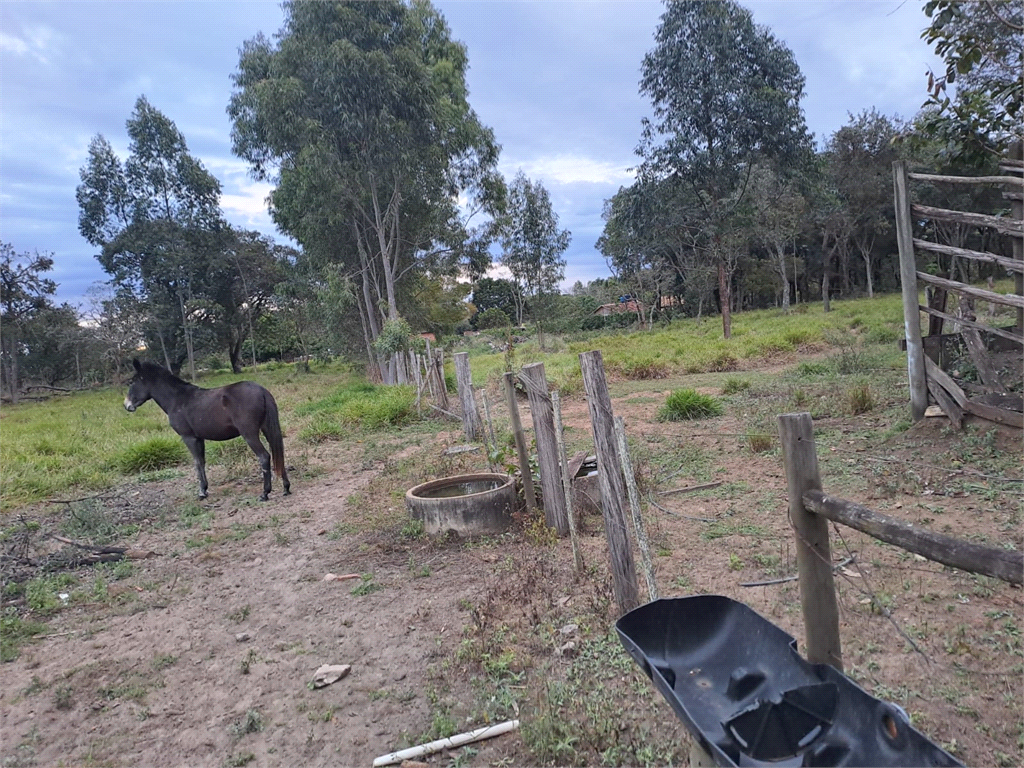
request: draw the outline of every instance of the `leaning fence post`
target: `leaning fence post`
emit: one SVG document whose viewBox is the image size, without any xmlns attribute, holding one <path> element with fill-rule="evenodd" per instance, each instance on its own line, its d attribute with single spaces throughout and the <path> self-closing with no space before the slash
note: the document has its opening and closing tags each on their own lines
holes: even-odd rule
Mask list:
<svg viewBox="0 0 1024 768">
<path fill-rule="evenodd" d="M 624 421 L 621 416 L 616 416 L 614 422 L 623 475 L 625 480 L 632 517 L 650 601 L 657 600 L 659 596 L 656 584 L 654 567 L 648 539 L 643 521 L 640 500 L 634 471 L 629 453 Z"/>
<path fill-rule="evenodd" d="M 900 264 L 900 275 L 905 326 L 905 331 L 912 418 L 915 422 L 923 418 L 928 405 L 928 395 L 923 344 L 921 334 L 917 276 L 906 161 L 894 161 L 893 169 L 896 230 Z"/>
<path fill-rule="evenodd" d="M 583 572 L 584 565 L 579 545 L 572 501 L 572 479 L 570 475 L 564 442 L 563 425 L 558 391 L 551 393 L 556 441 L 560 466 L 562 484 L 573 555 L 575 572 L 579 575 Z"/>
<path fill-rule="evenodd" d="M 521 377 L 526 387 L 534 426 L 545 516 L 548 526 L 555 528 L 560 536 L 568 535 L 569 530 L 568 521 L 562 489 L 560 463 L 558 457 L 553 412 L 543 363 L 536 363 L 522 367 Z"/>
<path fill-rule="evenodd" d="M 462 422 L 468 440 L 475 441 L 482 437 L 482 424 L 477 408 L 473 391 L 470 365 L 467 351 L 454 354 L 454 360 L 458 392 L 462 407 Z"/>
<path fill-rule="evenodd" d="M 515 440 L 520 468 L 520 472 L 527 509 L 532 513 L 537 509 L 536 498 L 525 435 L 519 413 L 514 386 L 514 374 L 506 371 L 503 375 L 503 382 L 506 400 Z"/>
<path fill-rule="evenodd" d="M 839 633 L 838 609 L 833 576 L 827 519 L 805 509 L 802 497 L 809 490 L 822 490 L 811 417 L 807 412 L 779 415 L 778 422 L 788 487 L 790 521 L 795 531 L 801 602 L 804 620 L 808 662 L 828 664 L 842 672 L 843 666 Z"/>
<path fill-rule="evenodd" d="M 605 376 L 601 352 L 597 350 L 579 354 L 583 382 L 587 397 L 598 464 L 598 478 L 606 533 L 612 566 L 613 590 L 619 610 L 625 613 L 639 606 L 639 594 L 634 560 L 629 541 L 625 512 L 625 493 L 613 423 L 613 413 Z"/>
</svg>

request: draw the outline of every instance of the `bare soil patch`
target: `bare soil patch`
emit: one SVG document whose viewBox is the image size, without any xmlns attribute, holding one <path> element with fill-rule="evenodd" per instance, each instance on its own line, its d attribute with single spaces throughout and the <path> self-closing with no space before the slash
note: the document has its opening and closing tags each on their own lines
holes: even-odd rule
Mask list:
<svg viewBox="0 0 1024 768">
<path fill-rule="evenodd" d="M 447 456 L 443 449 L 463 440 L 450 421 L 311 449 L 305 476 L 293 477 L 293 495 L 259 503 L 257 477 L 229 478 L 213 467 L 209 500 L 197 505 L 192 474 L 125 489 L 94 502 L 117 520 L 139 526 L 129 545 L 158 553 L 121 573 L 76 568 L 66 604 L 33 613 L 22 596 L 4 600 L 23 620 L 45 620 L 46 632 L 3 667 L 0 719 L 4 765 L 218 766 L 363 765 L 392 750 L 517 716 L 521 731 L 428 760 L 432 765 L 657 764 L 685 762 L 690 739 L 670 709 L 618 646 L 602 519 L 592 513 L 581 520 L 586 573 L 574 575 L 569 541 L 553 541 L 534 525 L 483 542 L 424 538 L 409 524 L 401 494 L 416 481 L 487 466 L 483 452 Z M 743 587 L 795 573 L 794 541 L 786 517 L 786 482 L 776 442 L 752 443 L 751 435 L 802 400 L 815 410 L 819 458 L 826 491 L 935 530 L 985 543 L 1021 548 L 1021 485 L 1005 483 L 1008 465 L 1020 478 L 1021 434 L 980 423 L 954 434 L 940 418 L 890 433 L 893 415 L 880 407 L 856 417 L 816 404 L 830 391 L 756 386 L 729 399 L 725 416 L 704 422 L 660 423 L 655 418 L 667 390 L 684 385 L 718 395 L 721 385 L 689 378 L 617 386 L 612 404 L 627 422 L 643 493 L 655 500 L 647 515 L 662 596 L 715 592 L 744 602 L 803 641 L 797 582 Z M 833 536 L 835 559 L 855 558 L 837 574 L 846 673 L 873 694 L 902 705 L 920 730 L 971 765 L 1023 765 L 1021 590 L 991 579 L 955 572 L 845 528 Z M 39 522 L 31 555 L 39 560 L 72 509 L 52 505 L 28 511 L 25 520 Z M 586 403 L 580 398 L 564 402 L 569 451 L 591 446 Z M 323 664 L 351 664 L 351 674 L 326 688 L 311 689 L 312 673 Z M 716 488 L 658 496 L 661 490 L 721 481 Z M 358 579 L 324 582 L 326 573 L 361 574 Z"/>
</svg>

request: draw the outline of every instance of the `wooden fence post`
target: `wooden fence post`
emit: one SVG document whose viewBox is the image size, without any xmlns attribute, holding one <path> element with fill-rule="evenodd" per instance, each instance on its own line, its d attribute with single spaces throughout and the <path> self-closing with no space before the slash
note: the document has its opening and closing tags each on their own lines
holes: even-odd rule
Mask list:
<svg viewBox="0 0 1024 768">
<path fill-rule="evenodd" d="M 475 441 L 482 437 L 482 423 L 476 405 L 472 384 L 470 364 L 467 351 L 454 354 L 454 360 L 458 392 L 462 408 L 462 422 L 468 440 Z"/>
<path fill-rule="evenodd" d="M 1024 147 L 1020 141 L 1014 141 L 1008 157 L 1007 169 L 1016 174 L 1024 173 L 1024 168 L 1021 164 L 1024 159 Z M 1014 218 L 1019 220 L 1024 219 L 1024 200 L 1021 196 L 1021 190 L 1016 190 L 1003 196 L 1011 199 L 1011 210 Z M 1024 238 L 1014 237 L 1012 243 L 1012 252 L 1013 258 L 1019 261 L 1024 260 Z M 1014 276 L 1015 293 L 1019 296 L 1024 296 L 1024 274 L 1017 272 Z M 1024 334 L 1024 308 L 1016 307 L 1016 327 L 1017 334 Z"/>
<path fill-rule="evenodd" d="M 575 571 L 577 575 L 583 573 L 584 565 L 579 545 L 572 501 L 572 479 L 565 450 L 563 428 L 559 395 L 557 391 L 551 393 L 555 432 L 560 468 L 560 473 L 573 555 Z"/>
<path fill-rule="evenodd" d="M 928 395 L 923 346 L 921 335 L 916 263 L 913 241 L 913 234 L 906 161 L 893 162 L 895 214 L 900 266 L 900 275 L 904 316 L 912 417 L 915 422 L 922 419 L 928 404 Z"/>
<path fill-rule="evenodd" d="M 610 553 L 614 595 L 619 609 L 623 614 L 639 606 L 639 593 L 633 556 L 630 546 L 625 514 L 625 492 L 614 431 L 613 414 L 605 376 L 601 352 L 597 350 L 579 354 L 583 381 L 587 397 L 598 464 L 598 476 L 606 534 Z"/>
<path fill-rule="evenodd" d="M 537 452 L 546 522 L 562 536 L 567 535 L 569 531 L 564 495 L 562 491 L 560 461 L 559 463 L 552 405 L 547 385 L 543 363 L 535 363 L 523 367 L 521 377 L 526 387 L 534 426 L 537 448 Z"/>
<path fill-rule="evenodd" d="M 829 664 L 842 672 L 843 666 L 839 633 L 838 610 L 833 576 L 827 519 L 806 510 L 802 497 L 809 490 L 822 490 L 811 417 L 807 412 L 779 415 L 778 420 L 788 488 L 790 521 L 795 531 L 800 591 L 808 662 Z"/>
<path fill-rule="evenodd" d="M 529 454 L 517 403 L 514 385 L 514 373 L 506 372 L 503 376 L 503 384 L 517 450 L 521 477 L 527 509 L 532 513 L 537 510 L 536 496 L 533 484 L 532 471 L 529 461 Z"/>
<path fill-rule="evenodd" d="M 629 452 L 624 420 L 621 416 L 616 416 L 614 422 L 623 475 L 628 493 L 629 503 L 648 592 L 649 599 L 653 601 L 659 597 L 655 579 L 655 572 L 648 539 L 643 521 L 639 494 Z"/>
</svg>

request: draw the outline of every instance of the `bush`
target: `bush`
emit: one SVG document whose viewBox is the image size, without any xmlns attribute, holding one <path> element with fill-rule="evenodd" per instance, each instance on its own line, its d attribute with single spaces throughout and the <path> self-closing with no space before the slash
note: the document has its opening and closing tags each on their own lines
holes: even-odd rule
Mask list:
<svg viewBox="0 0 1024 768">
<path fill-rule="evenodd" d="M 479 315 L 476 320 L 476 325 L 479 330 L 484 330 L 496 328 L 505 328 L 511 326 L 511 321 L 508 315 L 502 309 L 495 307 L 486 310 Z"/>
<path fill-rule="evenodd" d="M 618 365 L 624 376 L 630 379 L 640 380 L 659 379 L 669 377 L 669 368 L 667 364 L 650 357 L 644 358 L 631 358 L 623 361 Z"/>
<path fill-rule="evenodd" d="M 730 377 L 725 380 L 722 391 L 726 395 L 735 394 L 750 389 L 751 385 L 750 381 L 737 377 Z"/>
<path fill-rule="evenodd" d="M 869 385 L 857 385 L 849 392 L 848 401 L 852 415 L 860 415 L 870 411 L 875 407 L 875 402 Z"/>
<path fill-rule="evenodd" d="M 182 441 L 176 437 L 158 436 L 130 446 L 120 452 L 114 459 L 115 466 L 124 474 L 130 474 L 161 469 L 183 463 L 188 459 L 188 453 Z"/>
<path fill-rule="evenodd" d="M 663 421 L 676 421 L 708 418 L 722 415 L 724 411 L 722 404 L 716 398 L 701 394 L 692 389 L 675 390 L 667 397 L 665 405 L 659 413 L 659 419 Z"/>
</svg>

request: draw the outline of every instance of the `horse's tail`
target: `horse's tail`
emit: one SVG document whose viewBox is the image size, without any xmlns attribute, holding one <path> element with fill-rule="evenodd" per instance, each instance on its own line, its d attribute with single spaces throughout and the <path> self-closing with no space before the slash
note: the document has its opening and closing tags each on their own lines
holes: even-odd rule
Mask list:
<svg viewBox="0 0 1024 768">
<path fill-rule="evenodd" d="M 283 436 L 280 424 L 278 407 L 270 391 L 266 391 L 264 396 L 266 411 L 263 428 L 269 444 L 274 473 L 281 478 L 284 472 L 284 451 Z"/>
</svg>

